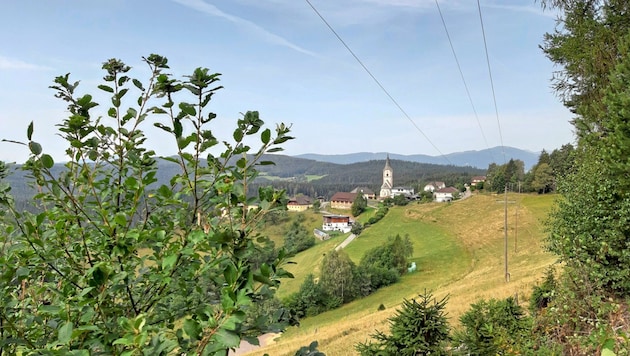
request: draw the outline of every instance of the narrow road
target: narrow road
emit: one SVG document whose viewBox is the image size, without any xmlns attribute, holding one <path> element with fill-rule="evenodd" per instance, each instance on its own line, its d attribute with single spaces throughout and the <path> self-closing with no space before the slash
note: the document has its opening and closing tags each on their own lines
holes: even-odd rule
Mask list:
<svg viewBox="0 0 630 356">
<path fill-rule="evenodd" d="M 358 236 L 354 234 L 350 234 L 344 241 L 335 248 L 336 251 L 340 251 L 339 250 L 344 248 L 354 240 L 354 239 Z"/>
</svg>

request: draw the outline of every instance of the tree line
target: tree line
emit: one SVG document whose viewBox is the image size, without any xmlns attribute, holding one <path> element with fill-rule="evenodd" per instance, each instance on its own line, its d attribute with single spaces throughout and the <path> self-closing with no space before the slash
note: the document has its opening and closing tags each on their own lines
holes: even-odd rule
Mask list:
<svg viewBox="0 0 630 356">
<path fill-rule="evenodd" d="M 560 149 L 555 149 L 550 153 L 543 150 L 539 156 L 538 162 L 528 171 L 525 173 L 523 161 L 510 159 L 506 164 L 500 165 L 494 163 L 490 164 L 486 173 L 486 181 L 479 188 L 494 192 L 503 192 L 506 186 L 510 191 L 529 192 L 534 192 L 542 194 L 556 192 L 558 182 L 573 172 L 576 152 L 574 146 L 570 144 L 565 144 Z"/>
</svg>

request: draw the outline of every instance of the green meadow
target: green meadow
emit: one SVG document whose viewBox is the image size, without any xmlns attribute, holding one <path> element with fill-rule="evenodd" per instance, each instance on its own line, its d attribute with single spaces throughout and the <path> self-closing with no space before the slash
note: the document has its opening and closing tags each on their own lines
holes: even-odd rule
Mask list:
<svg viewBox="0 0 630 356">
<path fill-rule="evenodd" d="M 509 283 L 505 279 L 504 232 L 505 210 L 504 195 L 480 194 L 464 200 L 451 203 L 410 204 L 404 207 L 392 207 L 384 219 L 367 229 L 344 250 L 356 264 L 368 250 L 383 243 L 395 235 L 408 236 L 413 243 L 413 253 L 409 261 L 417 262 L 418 270 L 402 277 L 400 282 L 382 289 L 367 297 L 314 317 L 303 319 L 299 327 L 291 327 L 264 347 L 254 351 L 250 355 L 291 355 L 298 349 L 314 340 L 319 341 L 319 349 L 329 355 L 356 355 L 354 344 L 365 341 L 376 329 L 388 331 L 387 320 L 404 299 L 412 299 L 425 289 L 433 291 L 436 297 L 449 296 L 448 311 L 452 327 L 458 327 L 458 317 L 469 308 L 470 304 L 481 298 L 503 298 L 515 295 L 521 303 L 527 303 L 532 287 L 556 259 L 544 250 L 544 228 L 543 224 L 556 196 L 546 195 L 510 194 L 508 198 L 508 261 Z M 320 243 L 292 258 L 296 264 L 286 266 L 296 277 L 292 280 L 283 281 L 277 296 L 283 298 L 298 290 L 303 279 L 309 272 L 318 275 L 319 265 L 324 255 L 336 247 L 348 235 L 341 235 Z M 309 223 L 314 224 L 318 217 L 314 212 L 307 212 Z M 386 309 L 378 312 L 381 303 Z"/>
</svg>

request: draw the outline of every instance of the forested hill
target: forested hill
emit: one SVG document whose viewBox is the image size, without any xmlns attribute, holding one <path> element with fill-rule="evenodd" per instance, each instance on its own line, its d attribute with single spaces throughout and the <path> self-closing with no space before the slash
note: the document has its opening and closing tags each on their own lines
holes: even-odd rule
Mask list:
<svg viewBox="0 0 630 356">
<path fill-rule="evenodd" d="M 491 163 L 498 163 L 512 159 L 524 161 L 525 169 L 528 170 L 538 161 L 539 152 L 534 152 L 507 146 L 502 147 L 500 146 L 477 151 L 473 150 L 446 154 L 442 156 L 432 156 L 420 154 L 408 155 L 403 155 L 392 153 L 380 152 L 376 153 L 364 152 L 345 154 L 326 155 L 309 153 L 295 156 L 296 157 L 340 164 L 348 164 L 373 160 L 384 159 L 388 154 L 391 159 L 413 162 L 437 164 L 451 164 L 461 166 L 470 166 L 483 169 L 487 168 Z"/>
<path fill-rule="evenodd" d="M 264 159 L 276 162 L 276 166 L 261 166 L 260 170 L 270 176 L 275 176 L 260 185 L 272 183 L 275 187 L 285 189 L 291 195 L 301 193 L 311 196 L 320 195 L 328 198 L 337 191 L 349 191 L 359 186 L 368 187 L 378 194 L 382 181 L 382 171 L 385 165 L 385 160 L 374 160 L 349 164 L 335 164 L 279 155 L 269 155 Z M 417 191 L 423 188 L 426 183 L 433 181 L 443 181 L 448 185 L 455 185 L 459 183 L 469 183 L 472 176 L 485 175 L 486 170 L 477 168 L 421 163 L 398 160 L 390 160 L 393 171 L 394 185 L 399 186 L 411 186 Z M 321 178 L 307 181 L 307 175 L 323 176 Z M 290 178 L 278 180 L 274 177 Z"/>
<path fill-rule="evenodd" d="M 258 186 L 271 184 L 277 188 L 286 190 L 289 195 L 294 195 L 300 193 L 314 197 L 320 195 L 328 198 L 337 191 L 349 191 L 359 186 L 368 187 L 378 194 L 382 181 L 382 172 L 386 160 L 375 160 L 344 165 L 299 158 L 283 155 L 274 154 L 262 156 L 264 161 L 273 161 L 275 165 L 268 165 L 258 166 L 261 176 L 256 183 L 249 187 L 252 191 L 256 191 Z M 485 174 L 485 170 L 475 168 L 421 163 L 398 160 L 390 160 L 394 176 L 394 185 L 401 186 L 410 186 L 419 191 L 428 181 L 444 181 L 448 185 L 453 185 L 470 182 L 472 176 Z M 7 179 L 12 188 L 12 193 L 15 198 L 18 209 L 30 209 L 32 202 L 32 197 L 35 193 L 35 189 L 29 186 L 26 172 L 20 169 L 20 165 L 16 165 L 11 168 L 12 173 Z M 158 184 L 168 184 L 171 177 L 178 172 L 178 167 L 173 163 L 158 159 Z M 54 174 L 58 174 L 65 169 L 63 164 L 56 164 L 52 169 Z"/>
</svg>

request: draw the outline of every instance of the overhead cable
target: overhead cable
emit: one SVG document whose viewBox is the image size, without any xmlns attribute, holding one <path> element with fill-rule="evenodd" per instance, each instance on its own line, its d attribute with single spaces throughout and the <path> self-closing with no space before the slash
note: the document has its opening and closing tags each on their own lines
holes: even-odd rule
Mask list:
<svg viewBox="0 0 630 356">
<path fill-rule="evenodd" d="M 454 165 L 439 149 L 429 138 L 424 132 L 411 118 L 407 113 L 381 83 L 372 73 L 367 67 L 352 50 L 323 16 L 315 7 L 310 0 L 305 0 L 313 10 L 324 23 L 354 58 L 368 74 L 373 80 L 402 113 L 421 134 L 427 141 L 449 164 Z"/>
<path fill-rule="evenodd" d="M 439 5 L 438 0 L 434 0 L 443 25 L 450 47 L 455 61 L 462 81 L 468 98 L 473 112 L 476 119 L 477 123 L 485 144 L 491 156 L 494 162 L 494 156 L 490 148 L 485 134 L 483 129 L 477 112 L 475 107 L 465 78 L 453 44 L 443 14 Z"/>
<path fill-rule="evenodd" d="M 499 117 L 498 108 L 497 104 L 493 79 L 489 57 L 484 25 L 481 8 L 479 0 L 477 0 L 478 10 L 485 50 L 487 66 L 490 80 L 495 111 L 496 119 L 498 127 L 502 152 L 504 160 L 504 164 L 507 163 L 506 155 L 501 126 Z"/>
</svg>

